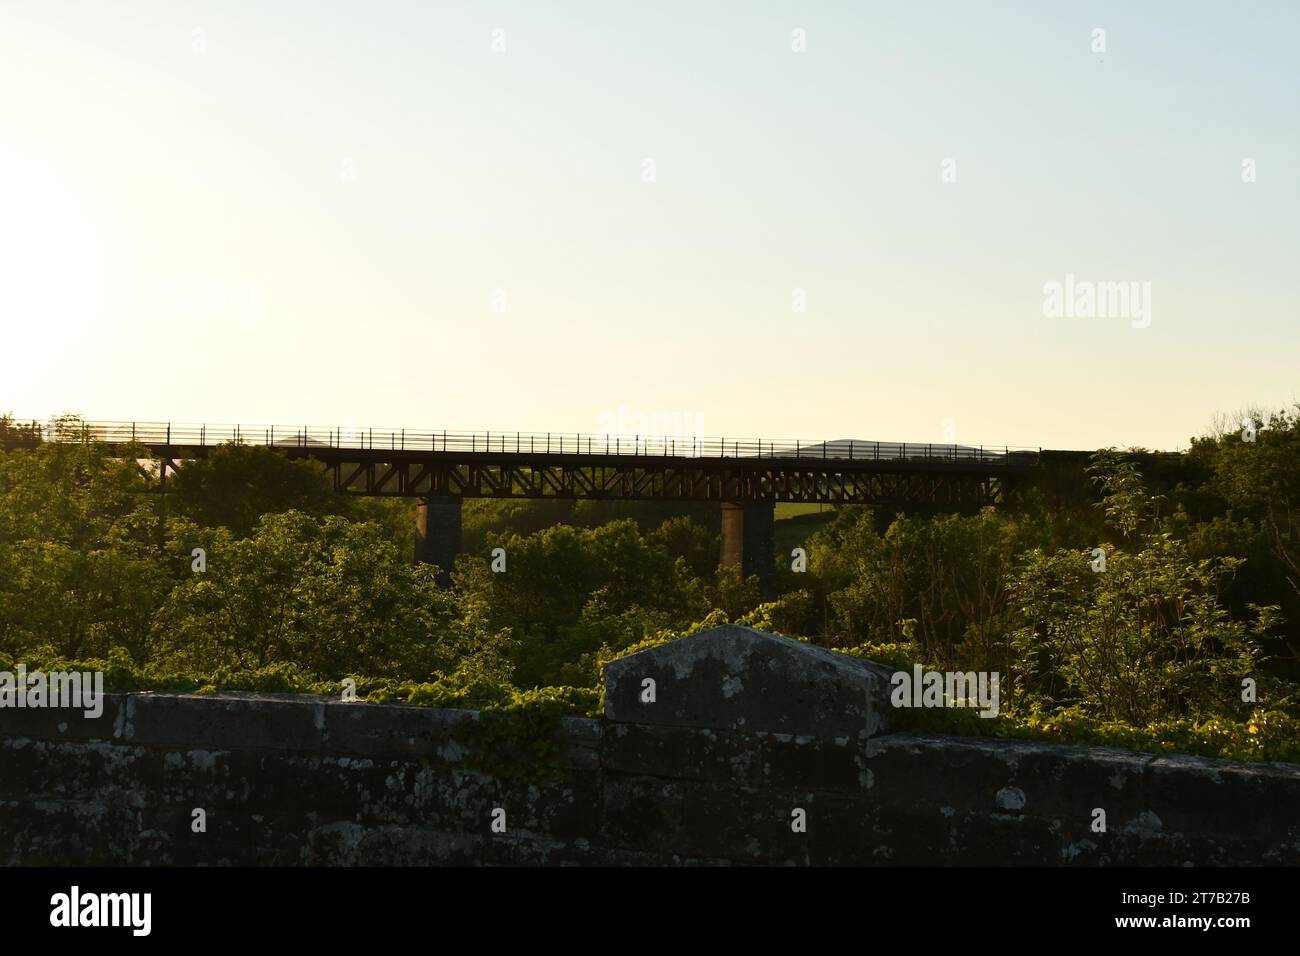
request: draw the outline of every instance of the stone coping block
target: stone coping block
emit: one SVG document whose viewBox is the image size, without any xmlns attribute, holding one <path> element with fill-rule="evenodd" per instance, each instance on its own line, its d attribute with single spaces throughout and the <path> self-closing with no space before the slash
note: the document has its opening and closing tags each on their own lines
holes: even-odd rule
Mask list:
<svg viewBox="0 0 1300 956">
<path fill-rule="evenodd" d="M 0 735 L 11 737 L 24 737 L 47 740 L 110 740 L 121 737 L 122 713 L 126 695 L 106 690 L 102 699 L 102 709 L 98 717 L 89 717 L 81 707 L 48 707 L 36 708 L 9 706 L 0 707 Z"/>
<path fill-rule="evenodd" d="M 216 749 L 290 749 L 314 753 L 321 750 L 325 725 L 325 700 L 309 695 L 269 694 L 226 692 L 217 696 L 144 693 L 128 695 L 126 705 L 123 738 L 131 743 L 150 746 Z"/>
<path fill-rule="evenodd" d="M 605 667 L 606 719 L 613 722 L 670 725 L 726 730 L 861 739 L 881 733 L 886 726 L 891 669 L 808 643 L 729 623 L 612 661 Z"/>
<path fill-rule="evenodd" d="M 325 728 L 324 747 L 327 752 L 350 755 L 424 757 L 455 763 L 462 755 L 457 739 L 458 731 L 479 718 L 477 711 L 436 709 L 409 705 L 330 701 L 325 702 Z"/>
<path fill-rule="evenodd" d="M 268 692 L 224 691 L 210 695 L 144 691 L 105 693 L 102 715 L 93 720 L 79 710 L 66 708 L 0 708 L 0 739 L 45 741 L 98 741 L 175 750 L 274 751 L 329 755 L 424 759 L 443 764 L 459 764 L 466 756 L 466 730 L 481 718 L 476 710 L 427 708 L 417 705 L 344 702 L 332 697 Z M 598 761 L 602 721 L 565 715 L 555 733 L 570 763 L 590 768 Z"/>
</svg>

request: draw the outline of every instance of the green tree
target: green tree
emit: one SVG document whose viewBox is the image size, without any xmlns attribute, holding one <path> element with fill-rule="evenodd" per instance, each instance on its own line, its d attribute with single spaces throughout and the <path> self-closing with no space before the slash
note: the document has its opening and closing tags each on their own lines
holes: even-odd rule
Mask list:
<svg viewBox="0 0 1300 956">
<path fill-rule="evenodd" d="M 155 503 L 146 499 L 147 477 L 129 448 L 124 457 L 110 458 L 75 417 L 67 416 L 55 423 L 63 441 L 0 452 L 0 648 L 12 655 L 38 652 L 66 656 L 102 656 L 119 647 L 139 661 L 147 655 L 148 620 L 169 586 L 167 574 L 151 555 L 159 524 Z"/>
<path fill-rule="evenodd" d="M 1108 449 L 1096 454 L 1091 470 L 1104 491 L 1102 506 L 1112 529 L 1135 550 L 1109 549 L 1102 569 L 1087 551 L 1030 552 L 1014 578 L 1013 597 L 1022 622 L 1012 637 L 1019 658 L 1011 696 L 1038 710 L 1058 703 L 1078 707 L 1090 715 L 1143 726 L 1162 719 L 1234 715 L 1240 703 L 1241 678 L 1259 675 L 1260 639 L 1274 620 L 1276 607 L 1258 608 L 1253 624 L 1232 620 L 1219 599 L 1225 582 L 1241 564 L 1236 558 L 1193 559 L 1187 542 L 1173 537 L 1159 514 L 1159 498 L 1150 493 L 1129 459 Z"/>
<path fill-rule="evenodd" d="M 321 519 L 294 511 L 264 517 L 251 537 L 237 540 L 225 527 L 180 535 L 188 542 L 198 537 L 207 551 L 207 572 L 192 574 L 171 593 L 155 620 L 154 632 L 165 658 L 199 669 L 224 666 L 254 669 L 282 662 L 297 663 L 323 678 L 334 679 L 351 674 L 428 679 L 430 675 L 451 671 L 474 646 L 476 634 L 459 625 L 453 597 L 436 586 L 431 567 L 413 564 L 399 553 L 379 526 L 332 516 Z"/>
<path fill-rule="evenodd" d="M 1254 422 L 1256 430 L 1253 441 L 1247 441 L 1241 433 L 1230 433 L 1198 442 L 1196 450 L 1210 460 L 1213 471 L 1213 486 L 1239 515 L 1255 518 L 1267 534 L 1278 562 L 1293 593 L 1300 598 L 1300 405 L 1292 409 L 1272 413 L 1267 419 Z"/>
<path fill-rule="evenodd" d="M 203 526 L 225 527 L 236 537 L 248 537 L 263 515 L 295 510 L 316 516 L 351 513 L 352 506 L 346 496 L 336 494 L 318 462 L 291 458 L 273 448 L 231 442 L 212 448 L 206 457 L 183 463 L 172 480 L 176 511 Z"/>
</svg>

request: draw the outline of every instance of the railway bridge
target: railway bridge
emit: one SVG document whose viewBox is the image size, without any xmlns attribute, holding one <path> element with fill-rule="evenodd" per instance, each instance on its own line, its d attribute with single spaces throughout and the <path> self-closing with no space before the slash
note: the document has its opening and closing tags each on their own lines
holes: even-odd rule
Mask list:
<svg viewBox="0 0 1300 956">
<path fill-rule="evenodd" d="M 316 460 L 340 493 L 417 498 L 416 559 L 450 569 L 461 548 L 461 506 L 464 498 L 574 498 L 717 502 L 722 512 L 721 565 L 738 567 L 770 586 L 774 573 L 774 516 L 776 503 L 860 504 L 966 512 L 1000 502 L 1008 479 L 1036 468 L 1041 449 L 1022 447 L 842 440 L 806 442 L 789 440 L 362 428 L 339 426 L 268 426 L 78 421 L 71 427 L 36 422 L 9 427 L 7 444 L 89 439 L 107 444 L 112 452 L 145 457 L 157 463 L 150 475 L 164 491 L 168 475 L 226 442 L 270 446 L 290 457 Z"/>
</svg>

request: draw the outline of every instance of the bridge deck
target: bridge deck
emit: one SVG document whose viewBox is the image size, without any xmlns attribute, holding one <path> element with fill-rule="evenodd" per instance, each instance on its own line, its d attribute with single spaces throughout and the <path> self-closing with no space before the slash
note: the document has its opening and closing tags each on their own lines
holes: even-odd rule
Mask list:
<svg viewBox="0 0 1300 956">
<path fill-rule="evenodd" d="M 854 503 L 967 510 L 1001 501 L 1004 478 L 1031 470 L 1039 460 L 1039 449 L 851 440 L 815 442 L 538 433 L 515 433 L 255 426 L 178 425 L 165 423 L 79 422 L 70 425 L 8 426 L 3 437 L 8 445 L 93 439 L 120 453 L 152 458 L 162 466 L 148 477 L 163 479 L 181 462 L 204 457 L 222 443 L 234 441 L 277 448 L 289 457 L 315 459 L 323 465 L 336 490 L 360 495 L 414 497 L 578 498 L 742 502 Z"/>
</svg>

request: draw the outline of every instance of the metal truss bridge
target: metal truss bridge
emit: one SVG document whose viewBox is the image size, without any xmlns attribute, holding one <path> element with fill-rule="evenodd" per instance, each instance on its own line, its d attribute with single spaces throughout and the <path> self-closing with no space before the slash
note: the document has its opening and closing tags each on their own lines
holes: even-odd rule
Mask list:
<svg viewBox="0 0 1300 956">
<path fill-rule="evenodd" d="M 611 499 L 718 502 L 722 509 L 722 563 L 756 575 L 768 589 L 774 577 L 774 508 L 777 503 L 861 504 L 903 509 L 969 512 L 1001 502 L 1007 482 L 1037 467 L 1040 448 L 843 440 L 812 442 L 730 438 L 356 428 L 341 426 L 259 426 L 60 420 L 50 423 L 1 423 L 0 444 L 14 446 L 89 440 L 105 444 L 111 454 L 152 460 L 156 468 L 141 468 L 156 490 L 165 490 L 168 474 L 230 442 L 271 447 L 291 458 L 315 459 L 330 477 L 336 491 L 362 495 L 418 498 L 416 558 L 449 570 L 461 548 L 461 503 L 464 498 Z"/>
<path fill-rule="evenodd" d="M 205 457 L 214 447 L 230 441 L 272 447 L 292 458 L 311 458 L 321 463 L 338 491 L 363 495 L 421 497 L 571 498 L 873 504 L 963 509 L 998 503 L 1004 477 L 1034 469 L 1040 456 L 1037 448 L 848 440 L 812 442 L 757 439 L 357 428 L 338 427 L 224 425 L 86 421 L 61 426 L 38 422 L 12 426 L 9 442 L 94 440 L 122 453 L 135 446 L 161 465 L 157 474 L 163 481 L 179 462 Z"/>
</svg>

